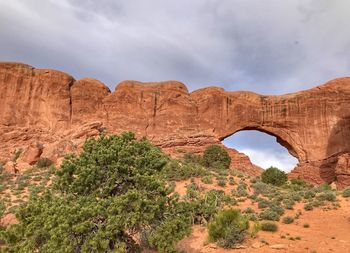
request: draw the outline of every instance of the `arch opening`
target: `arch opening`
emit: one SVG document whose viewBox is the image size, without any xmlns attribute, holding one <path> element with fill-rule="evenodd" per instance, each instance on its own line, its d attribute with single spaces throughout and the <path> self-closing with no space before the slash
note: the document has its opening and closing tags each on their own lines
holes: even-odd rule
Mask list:
<svg viewBox="0 0 350 253">
<path fill-rule="evenodd" d="M 299 161 L 296 157 L 296 153 L 289 143 L 285 142 L 280 138 L 265 131 L 253 129 L 243 129 L 223 139 L 222 142 L 226 147 L 233 148 L 242 153 L 246 154 L 250 159 L 252 163 L 259 166 L 264 169 L 266 169 L 271 166 L 276 167 L 286 172 L 290 172 L 293 168 L 294 169 Z"/>
</svg>

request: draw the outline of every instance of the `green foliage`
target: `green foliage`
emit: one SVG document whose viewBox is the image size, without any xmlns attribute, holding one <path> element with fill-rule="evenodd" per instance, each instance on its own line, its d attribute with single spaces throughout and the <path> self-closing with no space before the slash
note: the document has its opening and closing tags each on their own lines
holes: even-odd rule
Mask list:
<svg viewBox="0 0 350 253">
<path fill-rule="evenodd" d="M 276 223 L 270 222 L 262 222 L 261 225 L 261 230 L 263 231 L 276 232 L 278 229 L 278 225 Z"/>
<path fill-rule="evenodd" d="M 313 210 L 313 205 L 311 203 L 307 203 L 304 205 L 304 209 L 307 211 L 309 211 Z"/>
<path fill-rule="evenodd" d="M 271 186 L 265 183 L 259 181 L 259 182 L 254 183 L 252 186 L 254 190 L 254 194 L 257 195 L 261 194 L 264 195 L 270 193 L 272 189 L 271 190 Z"/>
<path fill-rule="evenodd" d="M 237 187 L 235 194 L 238 197 L 245 197 L 249 195 L 247 191 L 247 185 L 244 183 L 242 182 L 241 181 Z"/>
<path fill-rule="evenodd" d="M 295 203 L 296 202 L 292 199 L 287 198 L 283 200 L 283 204 L 286 209 L 291 209 L 289 210 L 293 209 L 293 207 Z"/>
<path fill-rule="evenodd" d="M 330 191 L 331 190 L 331 186 L 329 184 L 325 183 L 324 183 L 320 185 L 319 184 L 318 191 L 322 191 L 320 192 L 325 191 Z"/>
<path fill-rule="evenodd" d="M 176 180 L 174 181 L 184 180 L 192 177 L 196 177 L 203 176 L 208 174 L 207 170 L 200 165 L 199 164 L 191 163 L 183 163 L 179 161 L 175 160 L 170 160 L 167 164 L 162 171 L 163 176 L 168 180 Z"/>
<path fill-rule="evenodd" d="M 279 221 L 280 217 L 280 216 L 276 211 L 272 210 L 270 209 L 271 208 L 267 209 L 260 213 L 259 218 L 260 216 L 260 219 L 264 220 Z"/>
<path fill-rule="evenodd" d="M 222 187 L 226 186 L 226 179 L 224 178 L 219 178 L 217 181 L 218 186 Z"/>
<path fill-rule="evenodd" d="M 235 183 L 235 181 L 233 177 L 229 177 L 229 185 L 234 185 Z"/>
<path fill-rule="evenodd" d="M 212 184 L 213 182 L 212 176 L 210 175 L 206 175 L 208 176 L 203 176 L 201 179 L 202 182 L 206 184 Z"/>
<path fill-rule="evenodd" d="M 191 210 L 193 219 L 193 223 L 198 224 L 205 224 L 209 222 L 214 216 L 225 204 L 229 204 L 228 202 L 234 202 L 230 204 L 235 203 L 234 199 L 227 199 L 225 193 L 221 190 L 217 190 L 213 189 L 207 192 L 206 192 L 204 196 L 202 197 L 198 195 L 197 199 L 193 199 L 193 201 L 189 203 Z"/>
<path fill-rule="evenodd" d="M 332 202 L 336 200 L 336 196 L 335 193 L 334 193 L 331 191 L 324 191 L 326 192 L 322 192 L 320 195 L 319 194 L 316 198 L 321 201 L 328 201 Z"/>
<path fill-rule="evenodd" d="M 342 195 L 342 196 L 346 198 L 350 197 L 350 188 L 347 188 L 343 190 Z"/>
<path fill-rule="evenodd" d="M 294 222 L 294 218 L 290 216 L 285 216 L 284 218 L 283 216 L 282 222 L 286 224 L 290 224 Z"/>
<path fill-rule="evenodd" d="M 242 243 L 246 236 L 249 225 L 247 217 L 241 215 L 240 210 L 231 209 L 227 209 L 229 210 L 224 210 L 218 213 L 218 214 L 210 224 L 209 223 L 208 229 L 209 237 L 210 241 L 215 242 L 221 247 L 227 248 L 231 248 L 238 243 Z"/>
<path fill-rule="evenodd" d="M 270 202 L 268 200 L 264 199 L 259 199 L 258 204 L 258 208 L 261 209 L 267 208 L 270 204 Z"/>
<path fill-rule="evenodd" d="M 261 176 L 262 182 L 266 183 L 267 184 L 271 184 L 276 186 L 280 186 L 286 183 L 288 179 L 286 173 L 282 171 L 275 167 L 270 167 L 263 172 Z"/>
<path fill-rule="evenodd" d="M 224 148 L 218 145 L 209 145 L 205 150 L 203 156 L 203 161 L 205 165 L 209 168 L 220 170 L 224 169 L 224 170 L 229 168 L 231 160 L 231 158 L 227 152 Z"/>
<path fill-rule="evenodd" d="M 185 203 L 180 203 L 177 198 L 171 195 L 165 181 L 161 179 L 160 172 L 166 164 L 167 160 L 166 156 L 158 149 L 145 140 L 137 141 L 132 133 L 125 133 L 120 136 L 101 137 L 96 140 L 91 138 L 84 144 L 83 151 L 79 156 L 71 155 L 66 157 L 57 173 L 54 183 L 54 187 L 39 195 L 32 195 L 28 202 L 19 206 L 16 216 L 19 223 L 9 227 L 3 235 L 6 245 L 6 252 L 68 252 L 140 252 L 140 247 L 134 239 L 136 234 L 148 234 L 147 241 L 160 252 L 175 252 L 175 243 L 189 233 L 190 227 L 191 208 Z"/>
<path fill-rule="evenodd" d="M 43 168 L 51 166 L 54 163 L 48 158 L 41 158 L 36 162 L 36 166 L 39 168 Z"/>
</svg>

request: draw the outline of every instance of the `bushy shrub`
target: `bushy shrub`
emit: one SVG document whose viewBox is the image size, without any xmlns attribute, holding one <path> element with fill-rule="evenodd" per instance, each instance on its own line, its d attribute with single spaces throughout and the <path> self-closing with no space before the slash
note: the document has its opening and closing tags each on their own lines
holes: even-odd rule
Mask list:
<svg viewBox="0 0 350 253">
<path fill-rule="evenodd" d="M 308 190 L 304 192 L 303 193 L 303 197 L 306 199 L 310 199 L 315 197 L 316 195 L 314 191 L 312 190 Z"/>
<path fill-rule="evenodd" d="M 278 225 L 276 223 L 270 222 L 262 222 L 261 225 L 261 230 L 263 231 L 276 232 L 278 229 Z"/>
<path fill-rule="evenodd" d="M 248 196 L 247 188 L 246 184 L 242 183 L 240 183 L 237 187 L 236 196 L 240 197 L 244 197 Z"/>
<path fill-rule="evenodd" d="M 125 133 L 120 136 L 101 137 L 97 139 L 91 139 L 86 142 L 80 155 L 68 155 L 57 172 L 53 188 L 48 187 L 44 193 L 33 197 L 25 204 L 19 206 L 16 217 L 19 223 L 9 227 L 3 235 L 6 245 L 5 252 L 140 252 L 140 246 L 131 234 L 141 234 L 145 231 L 151 231 L 149 239 L 155 246 L 159 252 L 174 252 L 176 242 L 189 233 L 191 225 L 191 214 L 186 202 L 180 202 L 171 196 L 165 181 L 160 177 L 160 172 L 164 167 L 168 159 L 158 148 L 153 146 L 146 140 L 137 141 L 132 133 Z"/>
<path fill-rule="evenodd" d="M 284 208 L 282 207 L 278 204 L 272 203 L 271 205 L 270 203 L 269 209 L 275 212 L 279 215 L 283 215 L 285 212 Z"/>
<path fill-rule="evenodd" d="M 162 171 L 163 176 L 168 180 L 174 180 L 176 181 L 188 179 L 192 177 L 196 177 L 203 176 L 208 174 L 208 171 L 200 165 L 198 164 L 184 164 L 177 160 L 170 160 L 166 165 Z"/>
<path fill-rule="evenodd" d="M 332 189 L 330 185 L 326 183 L 322 183 L 324 184 L 319 185 L 317 189 L 319 191 L 330 191 Z"/>
<path fill-rule="evenodd" d="M 45 168 L 50 166 L 54 163 L 48 158 L 41 158 L 36 162 L 36 166 L 39 168 Z"/>
<path fill-rule="evenodd" d="M 247 217 L 241 215 L 240 210 L 231 209 L 227 209 L 229 210 L 224 210 L 218 213 L 208 227 L 209 239 L 210 241 L 215 242 L 221 247 L 226 248 L 231 248 L 238 243 L 242 243 L 246 237 L 249 224 Z"/>
<path fill-rule="evenodd" d="M 289 198 L 283 200 L 283 204 L 286 209 L 291 209 L 289 210 L 293 209 L 293 207 L 295 203 L 295 201 L 291 199 L 287 199 Z"/>
<path fill-rule="evenodd" d="M 260 194 L 264 195 L 269 193 L 271 190 L 271 186 L 265 183 L 261 182 L 257 182 L 252 185 L 252 186 L 254 190 L 254 194 L 258 195 Z"/>
<path fill-rule="evenodd" d="M 229 177 L 229 183 L 230 185 L 234 185 L 235 183 L 235 182 L 233 177 Z"/>
<path fill-rule="evenodd" d="M 261 176 L 262 182 L 269 184 L 275 185 L 276 186 L 280 186 L 286 183 L 288 179 L 286 173 L 282 171 L 275 167 L 270 167 L 263 172 Z"/>
<path fill-rule="evenodd" d="M 320 195 L 319 194 L 316 198 L 321 201 L 328 201 L 332 202 L 336 200 L 336 196 L 335 193 L 334 193 L 331 191 L 324 191 L 326 192 L 322 192 Z"/>
<path fill-rule="evenodd" d="M 212 176 L 210 175 L 206 175 L 208 176 L 203 176 L 201 179 L 202 182 L 206 184 L 212 184 L 213 182 Z"/>
<path fill-rule="evenodd" d="M 209 145 L 205 150 L 203 156 L 203 161 L 206 166 L 213 169 L 219 169 L 217 170 L 224 169 L 228 169 L 230 165 L 231 161 L 231 158 L 226 150 L 222 147 L 218 145 Z"/>
<path fill-rule="evenodd" d="M 222 187 L 226 186 L 226 179 L 224 178 L 218 178 L 217 181 L 218 186 Z"/>
<path fill-rule="evenodd" d="M 280 220 L 280 216 L 277 212 L 270 209 L 265 209 L 264 211 L 260 213 L 260 216 L 259 214 L 260 219 L 265 220 L 278 221 Z"/>
<path fill-rule="evenodd" d="M 294 222 L 294 218 L 290 216 L 285 216 L 287 217 L 283 217 L 282 222 L 286 224 L 290 224 Z"/>
<path fill-rule="evenodd" d="M 304 205 L 304 209 L 307 211 L 309 211 L 313 210 L 313 205 L 311 203 L 307 203 Z"/>
<path fill-rule="evenodd" d="M 342 195 L 342 196 L 346 198 L 350 197 L 350 188 L 347 188 L 343 190 Z"/>
<path fill-rule="evenodd" d="M 270 203 L 268 200 L 264 199 L 260 199 L 258 202 L 258 208 L 261 209 L 269 207 Z"/>
<path fill-rule="evenodd" d="M 182 159 L 185 164 L 195 164 L 199 165 L 203 164 L 203 158 L 199 155 L 191 153 L 186 153 L 185 155 L 184 153 L 183 159 Z"/>
</svg>

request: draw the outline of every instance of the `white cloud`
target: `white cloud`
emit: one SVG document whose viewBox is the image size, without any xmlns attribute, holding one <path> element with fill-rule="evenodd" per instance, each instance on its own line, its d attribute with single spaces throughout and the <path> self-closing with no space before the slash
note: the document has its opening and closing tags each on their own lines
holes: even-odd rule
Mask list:
<svg viewBox="0 0 350 253">
<path fill-rule="evenodd" d="M 40 68 L 53 68 L 67 72 L 77 79 L 88 76 L 101 80 L 113 90 L 115 84 L 125 79 L 132 79 L 142 81 L 154 81 L 174 79 L 184 82 L 191 90 L 211 85 L 223 86 L 227 90 L 248 90 L 266 94 L 278 94 L 306 89 L 337 77 L 350 76 L 350 28 L 350 0 L 195 0 L 191 1 L 183 0 L 174 1 L 166 0 L 103 0 L 99 1 L 87 0 L 10 0 L 0 0 L 0 60 L 21 61 Z M 273 148 L 269 154 L 265 153 L 272 147 L 271 142 L 262 148 L 255 145 L 254 137 L 248 150 L 244 139 L 240 139 L 236 146 L 245 150 L 264 167 L 274 165 L 283 168 L 290 168 L 290 160 L 279 156 L 280 151 Z"/>
<path fill-rule="evenodd" d="M 255 164 L 263 168 L 263 169 L 267 169 L 268 167 L 273 166 L 278 168 L 286 172 L 290 172 L 296 165 L 298 161 L 297 160 L 297 159 L 288 154 L 284 153 L 276 153 L 272 150 L 267 149 L 265 150 L 243 149 L 239 150 L 239 151 L 249 156 L 250 160 Z"/>
</svg>

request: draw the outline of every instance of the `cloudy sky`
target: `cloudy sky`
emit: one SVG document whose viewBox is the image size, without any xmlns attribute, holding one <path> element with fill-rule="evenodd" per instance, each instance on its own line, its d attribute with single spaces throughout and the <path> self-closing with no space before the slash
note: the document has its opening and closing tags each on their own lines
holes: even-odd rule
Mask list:
<svg viewBox="0 0 350 253">
<path fill-rule="evenodd" d="M 350 0 L 342 0 L 179 0 L 175 1 L 161 0 L 0 0 L 0 60 L 24 62 L 39 68 L 52 68 L 68 72 L 77 79 L 88 76 L 101 80 L 112 89 L 122 80 L 131 79 L 142 81 L 154 81 L 174 79 L 185 83 L 191 91 L 201 87 L 213 85 L 222 86 L 227 90 L 249 90 L 264 94 L 280 94 L 309 88 L 339 76 L 350 76 Z M 273 137 L 257 133 L 241 132 L 224 141 L 226 145 L 232 146 L 251 155 L 253 161 L 265 167 L 271 164 L 278 165 L 288 170 L 296 162 L 275 141 Z M 262 141 L 264 146 L 257 146 Z"/>
</svg>

